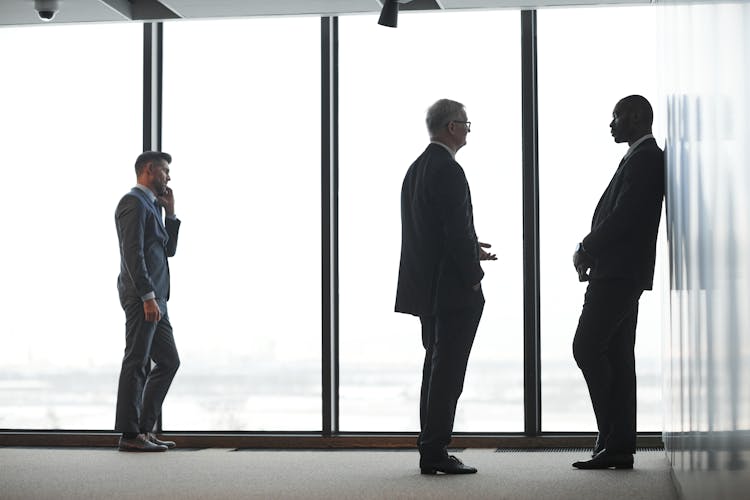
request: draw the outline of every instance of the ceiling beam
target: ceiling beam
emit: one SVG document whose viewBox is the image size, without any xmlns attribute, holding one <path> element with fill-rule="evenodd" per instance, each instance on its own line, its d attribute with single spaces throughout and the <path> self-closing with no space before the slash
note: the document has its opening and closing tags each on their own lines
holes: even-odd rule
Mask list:
<svg viewBox="0 0 750 500">
<path fill-rule="evenodd" d="M 128 0 L 98 0 L 102 3 L 116 12 L 123 16 L 129 20 L 133 20 L 133 4 Z"/>
<path fill-rule="evenodd" d="M 130 20 L 159 20 L 180 18 L 181 16 L 176 13 L 158 0 L 98 0 Z"/>
</svg>

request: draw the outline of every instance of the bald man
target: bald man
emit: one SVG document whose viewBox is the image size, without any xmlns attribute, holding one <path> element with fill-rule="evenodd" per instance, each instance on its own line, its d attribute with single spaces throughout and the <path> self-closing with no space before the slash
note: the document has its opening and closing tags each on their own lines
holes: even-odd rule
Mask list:
<svg viewBox="0 0 750 500">
<path fill-rule="evenodd" d="M 573 256 L 573 263 L 580 281 L 589 281 L 573 345 L 574 357 L 586 380 L 599 432 L 591 460 L 575 462 L 573 466 L 580 469 L 633 469 L 636 438 L 636 381 L 634 351 L 639 298 L 644 290 L 652 290 L 657 236 L 664 194 L 664 156 L 652 134 L 653 111 L 648 101 L 640 95 L 631 95 L 620 100 L 615 106 L 610 127 L 615 143 L 627 142 L 630 146 L 596 207 L 590 231 L 578 245 Z"/>
</svg>

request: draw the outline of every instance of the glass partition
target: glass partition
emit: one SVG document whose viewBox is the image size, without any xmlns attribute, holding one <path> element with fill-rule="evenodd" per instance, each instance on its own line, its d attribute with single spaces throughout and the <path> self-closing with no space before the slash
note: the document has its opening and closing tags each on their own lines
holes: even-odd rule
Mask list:
<svg viewBox="0 0 750 500">
<path fill-rule="evenodd" d="M 173 292 L 169 310 L 182 363 L 164 406 L 163 428 L 173 430 L 315 430 L 321 427 L 320 112 L 320 19 L 314 18 L 174 22 L 164 25 L 164 150 L 173 155 L 172 182 L 182 223 L 178 253 L 171 263 Z"/>
<path fill-rule="evenodd" d="M 340 271 L 341 429 L 347 431 L 419 431 L 419 392 L 424 354 L 419 318 L 393 312 L 400 251 L 400 187 L 407 169 L 430 141 L 424 124 L 426 109 L 439 98 L 450 98 L 464 103 L 473 126 L 466 145 L 457 155 L 471 186 L 476 229 L 481 241 L 490 242 L 500 261 L 483 263 L 486 274 L 483 287 L 487 302 L 469 362 L 464 390 L 456 418 L 455 431 L 523 431 L 523 342 L 520 111 L 520 24 L 518 11 L 414 14 L 402 11 L 397 31 L 377 25 L 377 16 L 355 16 L 340 18 Z"/>
<path fill-rule="evenodd" d="M 120 263 L 113 214 L 119 198 L 135 184 L 134 160 L 141 151 L 142 75 L 142 26 L 137 24 L 48 26 L 43 29 L 3 27 L 0 31 L 0 41 L 3 76 L 0 80 L 0 141 L 3 157 L 3 194 L 0 198 L 0 227 L 2 231 L 0 292 L 0 428 L 27 429 L 113 429 L 118 374 L 124 345 L 124 317 L 115 285 Z"/>
<path fill-rule="evenodd" d="M 615 144 L 610 134 L 612 111 L 618 100 L 630 94 L 641 94 L 650 100 L 655 114 L 654 132 L 658 143 L 664 148 L 663 125 L 666 121 L 665 110 L 659 107 L 658 90 L 656 11 L 650 7 L 550 9 L 538 11 L 539 150 L 540 190 L 542 409 L 543 431 L 596 431 L 596 425 L 585 381 L 573 358 L 572 343 L 582 305 L 586 284 L 579 283 L 571 262 L 575 245 L 589 232 L 593 211 L 627 149 L 627 144 Z M 667 240 L 661 235 L 653 292 L 645 292 L 640 301 L 636 347 L 636 364 L 638 384 L 638 431 L 656 431 L 661 429 L 661 388 L 660 375 L 662 261 Z M 639 36 L 615 36 L 625 30 L 638 29 Z"/>
</svg>

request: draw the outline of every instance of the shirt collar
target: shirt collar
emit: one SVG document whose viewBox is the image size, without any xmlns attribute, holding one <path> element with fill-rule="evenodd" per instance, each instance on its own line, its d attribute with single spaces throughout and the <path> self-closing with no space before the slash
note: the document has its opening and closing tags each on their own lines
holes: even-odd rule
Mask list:
<svg viewBox="0 0 750 500">
<path fill-rule="evenodd" d="M 629 156 L 633 154 L 637 147 L 639 146 L 644 142 L 649 139 L 653 139 L 654 138 L 653 134 L 649 133 L 636 140 L 630 147 L 624 156 L 624 158 L 628 158 Z"/>
<path fill-rule="evenodd" d="M 436 144 L 443 147 L 445 149 L 449 152 L 453 160 L 455 160 L 455 152 L 449 147 L 443 143 L 439 141 L 435 140 L 431 140 L 431 144 Z"/>
<path fill-rule="evenodd" d="M 136 184 L 135 188 L 137 188 L 144 192 L 152 203 L 156 201 L 157 197 L 156 196 L 149 188 L 144 185 L 140 184 Z"/>
</svg>

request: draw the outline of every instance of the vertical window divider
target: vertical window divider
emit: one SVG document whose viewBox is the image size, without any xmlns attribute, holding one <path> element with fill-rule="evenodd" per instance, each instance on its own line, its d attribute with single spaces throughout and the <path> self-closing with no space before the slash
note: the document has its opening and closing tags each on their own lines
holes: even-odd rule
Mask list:
<svg viewBox="0 0 750 500">
<path fill-rule="evenodd" d="M 163 77 L 163 23 L 144 23 L 143 66 L 143 150 L 161 151 L 162 125 L 162 99 Z"/>
<path fill-rule="evenodd" d="M 538 152 L 538 111 L 536 10 L 521 10 L 522 118 L 522 157 L 523 225 L 524 325 L 524 433 L 528 436 L 537 436 L 541 434 L 541 364 L 540 341 L 540 290 L 539 229 L 539 175 Z"/>
<path fill-rule="evenodd" d="M 143 151 L 151 150 L 156 151 L 161 151 L 162 127 L 163 49 L 163 23 L 144 23 L 143 54 L 143 114 L 142 118 L 143 124 Z M 163 414 L 159 414 L 154 431 L 159 432 L 163 431 Z M 147 369 L 152 368 L 149 364 Z"/>
<path fill-rule="evenodd" d="M 338 17 L 321 17 L 321 157 L 322 279 L 322 432 L 325 437 L 339 433 L 339 310 L 338 239 Z"/>
</svg>

